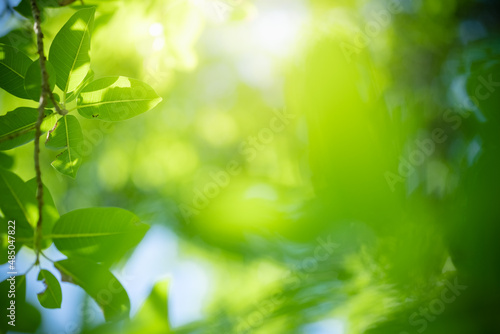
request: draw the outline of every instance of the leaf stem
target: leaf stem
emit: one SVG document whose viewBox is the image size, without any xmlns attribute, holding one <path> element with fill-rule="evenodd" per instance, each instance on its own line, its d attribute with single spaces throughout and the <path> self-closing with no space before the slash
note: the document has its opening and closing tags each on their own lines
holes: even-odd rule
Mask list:
<svg viewBox="0 0 500 334">
<path fill-rule="evenodd" d="M 26 271 L 24 274 L 25 275 L 27 275 L 33 268 L 37 263 L 37 261 L 35 261 Z"/>
<path fill-rule="evenodd" d="M 41 251 L 40 250 L 40 254 L 45 258 L 51 262 L 54 263 L 55 261 L 51 259 L 47 256 Z"/>
</svg>

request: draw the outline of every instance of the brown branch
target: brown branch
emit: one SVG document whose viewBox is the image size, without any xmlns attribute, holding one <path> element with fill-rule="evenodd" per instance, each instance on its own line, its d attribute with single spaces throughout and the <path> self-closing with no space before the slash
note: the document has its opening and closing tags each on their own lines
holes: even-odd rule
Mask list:
<svg viewBox="0 0 500 334">
<path fill-rule="evenodd" d="M 49 91 L 48 93 L 51 100 L 58 114 L 63 115 L 63 116 L 67 114 L 69 112 L 65 109 L 61 109 L 59 105 L 55 99 L 53 94 L 49 87 Z"/>
<path fill-rule="evenodd" d="M 46 67 L 46 59 L 44 53 L 43 38 L 43 34 L 41 27 L 40 11 L 35 0 L 31 0 L 31 4 L 32 14 L 34 18 L 34 28 L 37 38 L 37 48 L 39 57 L 41 72 L 41 93 L 38 111 L 38 117 L 35 125 L 34 152 L 34 159 L 37 187 L 37 191 L 38 213 L 39 215 L 36 227 L 35 234 L 34 247 L 36 254 L 36 263 L 39 264 L 39 254 L 41 247 L 42 234 L 43 200 L 43 186 L 41 174 L 39 154 L 40 152 L 40 147 L 41 125 L 43 121 L 45 107 L 47 103 L 47 98 L 50 98 L 51 91 L 49 86 L 48 73 Z"/>
</svg>

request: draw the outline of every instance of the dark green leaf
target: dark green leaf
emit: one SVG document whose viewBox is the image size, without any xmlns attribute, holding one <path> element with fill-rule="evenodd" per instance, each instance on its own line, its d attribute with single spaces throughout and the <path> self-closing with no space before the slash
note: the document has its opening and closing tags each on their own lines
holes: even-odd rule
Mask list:
<svg viewBox="0 0 500 334">
<path fill-rule="evenodd" d="M 52 309 L 61 307 L 62 299 L 62 293 L 61 288 L 59 282 L 55 276 L 51 272 L 42 269 L 39 273 L 38 278 L 39 281 L 43 281 L 46 287 L 44 291 L 38 294 L 38 299 L 40 303 L 43 307 Z"/>
<path fill-rule="evenodd" d="M 12 330 L 14 327 L 7 323 L 12 320 L 8 316 L 11 311 L 6 309 L 10 306 L 11 300 L 15 300 L 15 332 L 34 333 L 41 323 L 41 316 L 37 309 L 30 304 L 26 303 L 26 279 L 24 275 L 15 276 L 15 294 L 11 295 L 11 280 L 5 280 L 0 283 L 0 293 L 2 297 L 0 300 L 0 308 L 2 311 L 0 314 L 4 320 L 0 322 L 0 329 L 3 334 L 8 330 Z"/>
<path fill-rule="evenodd" d="M 0 152 L 0 167 L 2 168 L 9 169 L 13 166 L 14 162 L 14 160 L 13 156 L 7 154 L 2 152 Z"/>
<path fill-rule="evenodd" d="M 26 72 L 24 86 L 26 92 L 31 99 L 36 101 L 40 101 L 41 91 L 41 73 L 40 64 L 39 60 L 35 60 L 31 65 Z M 49 85 L 52 92 L 54 88 L 56 83 L 56 74 L 55 70 L 49 61 L 46 61 L 46 67 L 49 78 Z"/>
<path fill-rule="evenodd" d="M 39 327 L 41 323 L 41 315 L 39 311 L 32 305 L 28 303 L 24 303 L 19 309 L 16 313 L 16 331 L 24 333 L 35 333 Z"/>
<path fill-rule="evenodd" d="M 7 150 L 26 144 L 34 139 L 35 131 L 35 126 L 38 116 L 38 110 L 34 108 L 21 107 L 7 113 L 6 115 L 0 116 L 0 150 Z M 51 114 L 51 110 L 46 110 L 46 115 L 41 127 L 42 133 L 43 133 L 53 127 L 56 118 L 54 114 Z M 21 131 L 24 134 L 17 136 Z"/>
<path fill-rule="evenodd" d="M 66 214 L 62 215 L 54 226 L 52 235 L 48 236 L 52 238 L 56 246 L 61 252 L 69 257 L 76 256 L 88 258 L 98 262 L 111 262 L 120 258 L 129 250 L 137 245 L 144 236 L 150 226 L 141 223 L 138 217 L 132 213 L 126 210 L 118 208 L 86 208 L 72 211 Z"/>
<path fill-rule="evenodd" d="M 69 258 L 65 260 L 55 262 L 55 266 L 61 273 L 63 281 L 72 283 L 78 285 L 84 289 L 88 295 L 92 297 L 103 310 L 104 316 L 107 321 L 118 320 L 129 317 L 130 307 L 130 302 L 127 293 L 121 284 L 109 270 L 105 266 L 94 263 L 86 259 L 80 258 Z"/>
<path fill-rule="evenodd" d="M 32 19 L 32 15 L 31 6 L 30 0 L 21 0 L 21 1 L 14 9 L 19 13 L 25 17 L 29 19 Z M 58 1 L 59 0 L 38 0 L 37 3 L 39 8 L 41 9 L 44 7 L 59 7 L 60 5 Z M 44 20 L 44 14 L 43 10 L 41 11 L 42 21 Z"/>
<path fill-rule="evenodd" d="M 61 29 L 54 38 L 49 51 L 49 59 L 56 70 L 57 80 L 57 86 L 65 93 L 69 93 L 76 89 L 85 77 L 90 67 L 90 42 L 95 10 L 93 7 L 82 9 L 76 12 Z"/>
<path fill-rule="evenodd" d="M 140 81 L 125 77 L 108 77 L 95 80 L 83 88 L 79 95 L 77 104 L 78 112 L 84 117 L 91 119 L 99 119 L 107 121 L 120 121 L 128 119 L 150 110 L 154 107 L 162 100 L 150 86 Z"/>
<path fill-rule="evenodd" d="M 26 99 L 29 98 L 24 88 L 24 84 L 26 72 L 32 63 L 32 61 L 27 55 L 15 48 L 4 44 L 0 44 L 0 88 L 2 88 L 11 94 L 18 97 Z"/>
<path fill-rule="evenodd" d="M 33 238 L 34 231 L 32 226 L 36 226 L 37 216 L 37 204 L 32 192 L 24 182 L 16 174 L 0 168 L 0 194 L 2 194 L 2 201 L 0 201 L 0 207 L 6 219 L 11 220 L 15 220 L 16 224 L 16 239 L 27 238 Z"/>
</svg>

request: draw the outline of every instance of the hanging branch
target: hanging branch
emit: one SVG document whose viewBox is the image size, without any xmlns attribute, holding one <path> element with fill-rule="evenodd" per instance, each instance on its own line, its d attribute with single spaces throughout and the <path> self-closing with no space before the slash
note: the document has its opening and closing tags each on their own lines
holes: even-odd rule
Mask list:
<svg viewBox="0 0 500 334">
<path fill-rule="evenodd" d="M 38 206 L 38 219 L 35 232 L 34 248 L 36 253 L 36 263 L 39 263 L 39 254 L 41 246 L 42 235 L 43 211 L 43 186 L 41 174 L 39 152 L 40 154 L 40 145 L 41 127 L 45 114 L 45 108 L 50 98 L 57 112 L 62 115 L 67 114 L 67 111 L 61 109 L 55 100 L 49 85 L 48 73 L 46 67 L 46 58 L 44 54 L 43 35 L 41 28 L 40 10 L 37 5 L 36 0 L 31 0 L 31 7 L 34 20 L 34 28 L 37 39 L 37 49 L 39 57 L 41 72 L 41 93 L 38 110 L 38 117 L 35 126 L 34 151 L 34 159 L 37 187 L 37 195 L 36 195 Z"/>
</svg>

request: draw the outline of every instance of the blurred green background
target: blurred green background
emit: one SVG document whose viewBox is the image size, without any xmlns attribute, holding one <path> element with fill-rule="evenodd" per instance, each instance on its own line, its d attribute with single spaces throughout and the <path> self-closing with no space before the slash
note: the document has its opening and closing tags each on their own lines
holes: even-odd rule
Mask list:
<svg viewBox="0 0 500 334">
<path fill-rule="evenodd" d="M 93 301 L 84 299 L 80 289 L 63 285 L 64 297 L 62 310 L 42 310 L 40 333 L 302 333 L 321 334 L 500 333 L 500 241 L 500 168 L 500 53 L 499 26 L 500 2 L 492 0 L 255 0 L 163 0 L 85 1 L 85 5 L 97 5 L 91 65 L 96 77 L 123 75 L 143 80 L 153 87 L 164 100 L 156 108 L 129 121 L 111 124 L 79 117 L 89 149 L 75 181 L 59 174 L 49 165 L 56 153 L 42 149 L 42 174 L 60 212 L 93 206 L 117 206 L 133 211 L 153 227 L 134 253 L 114 270 L 132 298 L 132 324 L 105 324 Z M 35 45 L 30 22 L 9 10 L 17 1 L 3 4 L 1 43 L 13 45 L 35 58 Z M 1 154 L 0 159 L 26 181 L 34 176 L 32 144 Z M 50 41 L 78 6 L 78 1 L 70 7 L 45 9 L 43 25 L 48 52 Z M 24 101 L 1 91 L 2 113 L 24 105 Z M 40 289 L 28 284 L 28 292 Z"/>
</svg>

